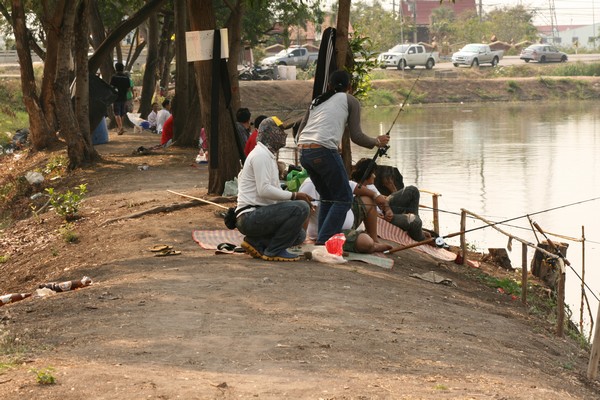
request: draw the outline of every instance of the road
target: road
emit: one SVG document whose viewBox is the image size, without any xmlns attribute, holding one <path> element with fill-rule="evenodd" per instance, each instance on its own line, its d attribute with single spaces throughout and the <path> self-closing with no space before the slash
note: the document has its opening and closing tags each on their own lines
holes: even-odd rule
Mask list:
<svg viewBox="0 0 600 400">
<path fill-rule="evenodd" d="M 569 62 L 582 62 L 587 63 L 596 62 L 600 62 L 600 54 L 569 54 Z M 524 65 L 525 63 L 524 61 L 519 59 L 519 56 L 504 56 L 500 61 L 499 66 Z M 450 61 L 441 61 L 436 64 L 435 69 L 451 69 L 455 68 Z M 554 65 L 555 63 L 540 64 L 535 62 L 530 62 L 529 65 Z M 482 65 L 481 68 L 490 68 L 490 65 Z M 465 66 L 460 68 L 469 68 Z"/>
</svg>

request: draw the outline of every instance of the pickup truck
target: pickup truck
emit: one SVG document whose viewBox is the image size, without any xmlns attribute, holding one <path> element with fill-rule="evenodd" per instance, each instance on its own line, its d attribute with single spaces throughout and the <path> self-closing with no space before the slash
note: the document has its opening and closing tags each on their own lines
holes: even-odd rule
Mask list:
<svg viewBox="0 0 600 400">
<path fill-rule="evenodd" d="M 455 67 L 459 67 L 459 65 L 467 65 L 471 67 L 477 67 L 482 64 L 490 64 L 494 67 L 498 65 L 499 61 L 503 56 L 503 50 L 491 50 L 488 44 L 467 44 L 459 51 L 452 55 L 452 62 Z"/>
<path fill-rule="evenodd" d="M 381 68 L 394 67 L 403 71 L 407 67 L 413 69 L 417 66 L 423 66 L 427 69 L 432 69 L 433 67 L 439 59 L 439 52 L 428 51 L 423 45 L 413 44 L 401 44 L 393 47 L 387 52 L 380 54 L 379 59 Z"/>
<path fill-rule="evenodd" d="M 318 53 L 314 52 L 309 52 L 306 48 L 300 47 L 291 47 L 281 51 L 274 56 L 266 57 L 261 61 L 261 65 L 265 67 L 271 67 L 279 65 L 297 66 L 298 67 L 304 69 L 317 62 Z"/>
</svg>

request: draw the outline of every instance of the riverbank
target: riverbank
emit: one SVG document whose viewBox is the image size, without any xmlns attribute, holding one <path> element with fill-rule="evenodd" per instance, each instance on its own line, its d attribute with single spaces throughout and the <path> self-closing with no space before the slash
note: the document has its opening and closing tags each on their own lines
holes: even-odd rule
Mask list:
<svg viewBox="0 0 600 400">
<path fill-rule="evenodd" d="M 475 79 L 470 75 L 465 76 L 459 75 L 454 78 L 436 78 L 435 75 L 419 76 L 418 69 L 408 72 L 386 71 L 384 79 L 372 81 L 372 90 L 367 98 L 361 100 L 365 106 L 395 106 L 402 104 L 414 83 L 414 88 L 407 102 L 414 104 L 501 102 L 591 100 L 600 99 L 600 77 L 542 77 Z M 242 105 L 251 107 L 253 113 L 260 112 L 269 115 L 274 114 L 295 117 L 302 115 L 311 101 L 313 81 L 240 81 L 240 90 Z M 452 69 L 444 74 L 453 74 Z"/>
<path fill-rule="evenodd" d="M 500 283 L 517 281 L 520 275 L 487 263 L 476 269 L 438 260 L 413 249 L 392 254 L 393 270 L 355 262 L 334 266 L 305 260 L 295 263 L 269 263 L 241 254 L 220 254 L 201 248 L 192 238 L 192 230 L 223 230 L 218 206 L 194 204 L 166 190 L 202 197 L 206 196 L 207 166 L 195 164 L 196 149 L 171 148 L 140 155 L 133 151 L 141 146 L 150 147 L 159 141 L 157 135 L 128 132 L 119 137 L 111 131 L 109 144 L 97 146 L 104 160 L 95 167 L 66 174 L 58 165 L 64 150 L 2 158 L 3 196 L 20 190 L 23 213 L 31 208 L 27 200 L 36 190 L 7 180 L 29 171 L 55 169 L 51 186 L 63 190 L 85 183 L 89 189 L 81 205 L 81 218 L 68 226 L 50 209 L 1 229 L 0 294 L 33 292 L 39 284 L 91 277 L 92 286 L 43 298 L 29 298 L 0 308 L 0 394 L 3 398 L 90 399 L 228 399 L 239 398 L 360 399 L 588 399 L 600 396 L 599 385 L 584 378 L 589 354 L 574 338 L 555 338 L 553 322 L 543 312 L 552 302 L 523 304 Z M 270 93 L 242 85 L 242 100 L 256 113 L 260 108 L 304 100 L 313 85 L 305 82 L 263 82 Z M 157 244 L 169 244 L 182 254 L 158 258 L 148 249 Z M 434 284 L 412 276 L 432 272 L 452 281 L 453 285 Z M 39 385 L 35 379 L 45 373 L 57 381 L 52 385 Z M 302 113 L 306 106 L 288 108 Z"/>
</svg>

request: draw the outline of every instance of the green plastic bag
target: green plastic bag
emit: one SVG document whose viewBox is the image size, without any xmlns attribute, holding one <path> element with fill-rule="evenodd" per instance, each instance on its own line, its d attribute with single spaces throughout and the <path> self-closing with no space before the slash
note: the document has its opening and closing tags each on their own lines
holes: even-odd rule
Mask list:
<svg viewBox="0 0 600 400">
<path fill-rule="evenodd" d="M 308 176 L 307 172 L 304 168 L 301 171 L 293 170 L 289 172 L 286 178 L 287 189 L 292 192 L 297 192 L 299 188 L 303 182 Z"/>
</svg>

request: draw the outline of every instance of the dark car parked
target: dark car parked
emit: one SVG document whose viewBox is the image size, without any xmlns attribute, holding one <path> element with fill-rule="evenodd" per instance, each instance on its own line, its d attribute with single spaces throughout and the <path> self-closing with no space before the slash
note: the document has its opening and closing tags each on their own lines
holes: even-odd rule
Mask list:
<svg viewBox="0 0 600 400">
<path fill-rule="evenodd" d="M 520 59 L 524 60 L 526 62 L 533 60 L 541 63 L 550 62 L 566 62 L 568 58 L 567 54 L 558 50 L 557 48 L 551 45 L 543 44 L 536 44 L 528 47 L 523 50 L 520 55 Z"/>
</svg>

